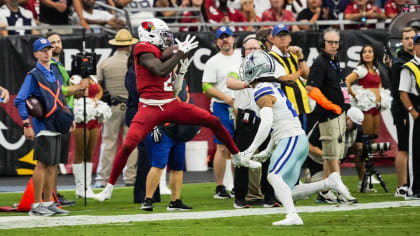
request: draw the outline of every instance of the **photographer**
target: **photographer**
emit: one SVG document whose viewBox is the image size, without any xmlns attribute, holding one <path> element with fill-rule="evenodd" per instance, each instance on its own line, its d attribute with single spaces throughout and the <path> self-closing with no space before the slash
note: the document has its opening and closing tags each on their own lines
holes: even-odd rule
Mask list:
<svg viewBox="0 0 420 236">
<path fill-rule="evenodd" d="M 365 170 L 365 163 L 361 157 L 362 143 L 363 129 L 361 125 L 364 118 L 363 112 L 356 107 L 352 107 L 347 111 L 346 122 L 346 131 L 344 137 L 344 154 L 341 159 L 341 161 L 351 154 L 355 154 L 355 164 L 359 178 L 359 190 L 360 188 Z M 322 148 L 322 144 L 320 137 L 319 122 L 310 122 L 314 119 L 310 119 L 309 124 L 314 123 L 308 133 L 309 141 L 309 157 L 305 163 L 305 167 L 309 168 L 312 180 L 313 181 L 317 181 L 322 179 L 323 171 L 328 175 L 333 171 L 327 169 L 323 170 L 323 162 L 322 157 L 323 153 Z M 337 197 L 332 192 L 326 191 L 321 191 L 318 196 L 316 201 L 320 203 L 337 203 Z M 351 201 L 358 201 L 355 198 Z"/>
</svg>

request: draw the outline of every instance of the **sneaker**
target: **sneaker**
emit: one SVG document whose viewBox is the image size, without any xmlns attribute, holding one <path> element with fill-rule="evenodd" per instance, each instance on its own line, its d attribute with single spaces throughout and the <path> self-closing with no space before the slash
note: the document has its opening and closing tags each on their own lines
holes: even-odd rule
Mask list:
<svg viewBox="0 0 420 236">
<path fill-rule="evenodd" d="M 345 197 L 341 194 L 338 194 L 338 195 L 337 199 L 339 203 L 356 203 L 358 202 L 357 198 L 354 197 L 350 195 L 350 196 Z"/>
<path fill-rule="evenodd" d="M 179 199 L 178 199 L 174 201 L 171 201 L 168 207 L 167 208 L 168 211 L 181 211 L 192 210 L 192 207 L 186 205 L 182 203 L 183 202 Z"/>
<path fill-rule="evenodd" d="M 29 211 L 29 215 L 32 216 L 48 216 L 55 215 L 56 213 L 50 210 L 44 206 L 40 203 L 39 202 L 38 206 L 34 207 L 35 204 L 32 204 L 31 210 Z"/>
<path fill-rule="evenodd" d="M 98 194 L 95 195 L 94 198 L 95 199 L 101 202 L 106 201 L 104 200 L 109 200 L 111 198 L 113 189 L 114 186 L 112 184 L 108 183 L 107 184 L 104 190 Z"/>
<path fill-rule="evenodd" d="M 287 214 L 285 219 L 280 221 L 274 222 L 271 224 L 275 226 L 282 225 L 303 225 L 303 221 L 302 220 L 297 213 L 290 213 L 292 214 Z"/>
<path fill-rule="evenodd" d="M 60 208 L 59 207 L 57 203 L 52 203 L 51 205 L 47 206 L 47 209 L 53 212 L 55 212 L 56 215 L 67 215 L 71 212 L 70 211 L 64 210 Z"/>
<path fill-rule="evenodd" d="M 146 198 L 143 203 L 141 207 L 142 210 L 147 211 L 153 211 L 153 207 L 152 198 Z"/>
<path fill-rule="evenodd" d="M 216 189 L 214 197 L 216 199 L 224 199 L 231 198 L 231 196 L 226 190 L 224 185 L 220 185 L 216 187 Z"/>
<path fill-rule="evenodd" d="M 341 178 L 341 176 L 336 172 L 334 172 L 328 176 L 327 181 L 328 179 L 327 187 L 330 188 L 331 188 L 344 197 L 343 200 L 348 199 L 346 200 L 354 199 L 354 197 L 352 197 L 349 191 L 342 181 Z"/>
<path fill-rule="evenodd" d="M 99 182 L 97 181 L 94 186 L 96 188 L 104 188 L 105 187 L 105 183 L 101 182 Z"/>
<path fill-rule="evenodd" d="M 395 193 L 394 196 L 395 197 L 401 197 L 405 198 L 408 194 L 408 187 L 406 186 L 401 186 L 397 188 Z"/>
<path fill-rule="evenodd" d="M 412 195 L 409 195 L 405 196 L 405 200 L 419 200 L 420 198 L 420 193 L 416 193 Z"/>
<path fill-rule="evenodd" d="M 265 202 L 263 206 L 265 208 L 280 207 L 279 201 L 278 203 L 275 199 L 268 199 L 266 200 L 265 201 Z"/>
<path fill-rule="evenodd" d="M 265 203 L 264 199 L 252 199 L 254 200 L 249 200 L 247 201 L 249 205 L 254 206 L 260 206 L 264 205 L 264 201 Z"/>
<path fill-rule="evenodd" d="M 234 204 L 233 203 L 234 208 L 240 209 L 243 208 L 250 208 L 250 204 L 245 200 L 237 199 L 235 199 Z"/>
<path fill-rule="evenodd" d="M 365 192 L 377 192 L 377 190 L 372 187 L 371 189 L 368 183 L 365 189 Z M 362 188 L 361 184 L 362 186 L 362 181 L 359 181 L 358 186 L 358 191 L 361 192 L 361 186 Z M 372 183 L 373 185 L 373 180 Z"/>
<path fill-rule="evenodd" d="M 318 203 L 323 203 L 334 204 L 338 203 L 337 198 L 334 193 L 330 190 L 326 192 L 325 193 L 321 191 L 320 191 L 317 197 L 315 202 Z"/>
<path fill-rule="evenodd" d="M 59 193 L 56 194 L 56 195 L 59 202 L 62 207 L 68 206 L 72 206 L 76 204 L 76 202 L 74 201 L 67 200 L 64 196 Z"/>
</svg>

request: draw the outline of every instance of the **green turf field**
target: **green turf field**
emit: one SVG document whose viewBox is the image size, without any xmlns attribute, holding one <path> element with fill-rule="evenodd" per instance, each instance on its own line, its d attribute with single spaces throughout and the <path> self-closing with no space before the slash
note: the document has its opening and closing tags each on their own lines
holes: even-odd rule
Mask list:
<svg viewBox="0 0 420 236">
<path fill-rule="evenodd" d="M 48 235 L 53 233 L 57 235 L 119 235 L 123 234 L 132 235 L 263 235 L 322 235 L 420 235 L 420 207 L 400 207 L 398 208 L 390 208 L 336 212 L 299 213 L 304 222 L 304 226 L 275 227 L 270 224 L 284 217 L 284 214 L 277 214 L 206 219 L 192 220 L 174 220 L 143 222 L 131 222 L 96 225 L 64 226 L 37 228 L 0 230 L 1 235 L 23 235 L 27 233 L 34 235 Z M 163 196 L 163 202 L 154 204 L 155 209 L 153 213 L 144 212 L 139 209 L 140 204 L 133 204 L 133 188 L 118 188 L 114 190 L 112 200 L 101 203 L 89 199 L 85 208 L 82 199 L 76 199 L 78 205 L 65 208 L 71 211 L 71 216 L 88 215 L 102 216 L 165 213 L 169 200 L 169 196 Z M 203 184 L 187 184 L 183 186 L 182 200 L 194 208 L 193 212 L 224 210 L 233 210 L 233 199 L 225 200 L 212 199 L 215 183 L 205 183 Z M 360 203 L 377 202 L 402 201 L 393 197 L 396 185 L 396 175 L 385 175 L 384 179 L 390 192 L 386 193 L 379 185 L 374 185 L 378 192 L 364 194 L 356 193 L 357 177 L 343 177 L 344 181 L 354 196 L 358 198 Z M 22 194 L 12 193 L 0 194 L 0 206 L 10 206 L 19 201 Z M 319 206 L 323 205 L 314 203 L 316 197 L 314 194 L 311 199 L 298 201 L 295 206 Z M 27 213 L 0 213 L 0 218 L 11 216 L 27 216 Z M 61 191 L 69 199 L 74 198 L 74 192 Z M 61 216 L 43 217 L 46 221 L 50 218 L 56 218 Z M 29 221 L 31 217 L 21 217 Z"/>
</svg>

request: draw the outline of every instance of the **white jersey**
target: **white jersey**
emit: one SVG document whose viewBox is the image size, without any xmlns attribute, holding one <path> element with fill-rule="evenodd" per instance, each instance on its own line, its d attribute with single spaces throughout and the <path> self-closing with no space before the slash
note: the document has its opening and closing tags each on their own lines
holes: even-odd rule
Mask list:
<svg viewBox="0 0 420 236">
<path fill-rule="evenodd" d="M 292 104 L 281 89 L 280 84 L 276 83 L 270 83 L 264 82 L 258 84 L 254 89 L 254 100 L 257 102 L 259 98 L 265 95 L 270 95 L 275 97 L 276 101 L 273 105 L 273 112 L 272 137 L 276 145 L 281 139 L 300 135 L 305 133 L 301 126 L 297 113 Z M 258 108 L 258 114 L 260 109 Z"/>
</svg>

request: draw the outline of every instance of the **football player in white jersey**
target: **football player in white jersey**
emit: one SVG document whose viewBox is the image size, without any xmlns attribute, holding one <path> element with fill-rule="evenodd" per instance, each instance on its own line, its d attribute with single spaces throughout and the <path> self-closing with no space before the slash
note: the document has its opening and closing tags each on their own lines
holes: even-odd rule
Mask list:
<svg viewBox="0 0 420 236">
<path fill-rule="evenodd" d="M 234 165 L 240 165 L 253 156 L 254 160 L 263 162 L 271 156 L 267 179 L 273 187 L 276 197 L 284 206 L 287 214 L 285 219 L 273 223 L 273 225 L 302 225 L 303 222 L 297 213 L 293 201 L 303 198 L 326 188 L 334 189 L 345 197 L 351 195 L 342 182 L 340 176 L 335 172 L 331 174 L 328 178 L 315 183 L 295 185 L 299 178 L 301 168 L 307 156 L 309 148 L 308 139 L 301 125 L 296 112 L 291 103 L 287 98 L 281 88 L 279 82 L 274 76 L 275 64 L 270 55 L 263 51 L 256 51 L 246 57 L 241 67 L 240 73 L 241 79 L 254 89 L 254 99 L 258 107 L 258 115 L 261 119 L 260 125 L 252 143 L 249 148 L 245 151 L 246 155 L 239 159 L 234 158 Z M 265 150 L 259 153 L 254 155 L 260 145 L 266 139 L 271 131 L 271 139 L 269 144 Z"/>
</svg>

